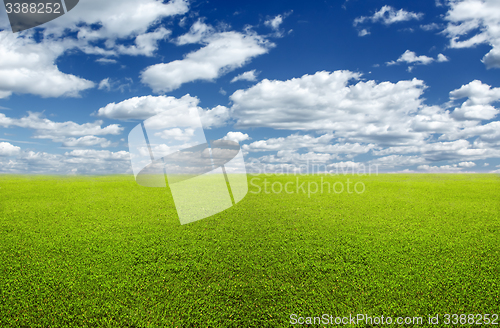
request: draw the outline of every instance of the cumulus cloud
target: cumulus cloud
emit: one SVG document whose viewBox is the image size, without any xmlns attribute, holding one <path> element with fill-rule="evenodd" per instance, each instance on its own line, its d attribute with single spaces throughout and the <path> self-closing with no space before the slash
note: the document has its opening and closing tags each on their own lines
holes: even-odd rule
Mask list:
<svg viewBox="0 0 500 328">
<path fill-rule="evenodd" d="M 28 112 L 28 116 L 20 118 L 10 118 L 1 113 L 0 114 L 0 125 L 6 128 L 11 127 L 16 127 L 27 128 L 35 130 L 35 138 L 48 139 L 55 139 L 60 140 L 60 137 L 69 137 L 95 135 L 118 135 L 123 131 L 123 127 L 116 124 L 112 124 L 102 128 L 103 121 L 97 121 L 90 123 L 79 124 L 71 121 L 63 122 L 54 122 L 46 118 L 42 118 L 42 113 L 38 113 Z"/>
<path fill-rule="evenodd" d="M 169 35 L 170 31 L 160 27 L 153 32 L 147 32 L 150 28 L 165 18 L 188 13 L 189 5 L 186 0 L 173 0 L 167 3 L 157 0 L 145 0 L 138 2 L 134 0 L 110 0 L 106 1 L 92 0 L 86 0 L 79 3 L 77 8 L 53 21 L 44 24 L 44 35 L 46 39 L 57 39 L 68 30 L 76 33 L 76 37 L 70 40 L 73 47 L 77 47 L 85 53 L 94 54 L 101 54 L 107 56 L 113 56 L 123 53 L 131 55 L 142 55 L 151 56 L 157 47 L 157 42 Z M 129 41 L 134 40 L 134 45 L 126 47 L 121 41 Z M 102 48 L 96 45 L 99 40 L 107 40 Z"/>
<path fill-rule="evenodd" d="M 163 130 L 160 132 L 155 133 L 155 136 L 157 136 L 163 139 L 170 140 L 186 141 L 186 142 L 191 140 L 193 138 L 195 130 L 192 128 L 181 129 L 179 128 L 173 128 L 171 129 L 167 129 Z"/>
<path fill-rule="evenodd" d="M 293 134 L 289 136 L 254 141 L 241 147 L 248 154 L 259 152 L 275 152 L 255 160 L 268 163 L 285 163 L 288 158 L 294 166 L 306 153 L 313 154 L 317 158 L 327 158 L 323 154 L 335 155 L 329 159 L 350 159 L 362 154 L 369 154 L 375 157 L 371 162 L 386 168 L 401 166 L 429 165 L 441 161 L 457 161 L 468 162 L 500 157 L 500 122 L 496 121 L 481 124 L 481 119 L 491 119 L 496 112 L 479 111 L 477 106 L 489 106 L 498 99 L 498 90 L 478 81 L 474 81 L 450 93 L 450 108 L 461 98 L 467 98 L 462 106 L 452 110 L 438 106 L 426 106 L 421 95 L 427 86 L 421 81 L 416 79 L 394 83 L 388 82 L 363 81 L 360 74 L 347 71 L 321 72 L 284 81 L 265 79 L 250 88 L 238 90 L 229 97 L 234 105 L 229 109 L 239 128 L 252 128 L 263 127 L 286 130 L 316 131 L 321 136 Z"/>
<path fill-rule="evenodd" d="M 409 12 L 402 9 L 397 10 L 389 5 L 384 5 L 381 9 L 376 12 L 371 16 L 363 16 L 359 17 L 354 20 L 354 26 L 369 21 L 373 23 L 380 22 L 386 25 L 390 25 L 395 23 L 412 20 L 418 20 L 422 18 L 424 14 L 420 13 Z"/>
<path fill-rule="evenodd" d="M 463 121 L 458 124 L 452 121 L 453 125 L 450 125 L 447 132 L 445 132 L 442 136 L 438 137 L 443 140 L 450 140 L 471 138 L 476 136 L 480 136 L 481 141 L 486 141 L 491 143 L 500 142 L 500 121 L 494 121 L 480 126 L 479 121 L 470 122 L 472 121 Z"/>
<path fill-rule="evenodd" d="M 338 159 L 338 156 L 334 154 L 320 153 L 310 152 L 304 153 L 300 153 L 293 151 L 280 151 L 275 155 L 266 155 L 259 158 L 259 161 L 263 163 L 277 163 L 286 164 L 291 163 L 297 166 L 303 163 L 327 163 L 334 160 Z"/>
<path fill-rule="evenodd" d="M 500 68 L 500 2 L 492 0 L 483 1 L 475 0 L 448 0 L 447 4 L 449 8 L 445 18 L 449 22 L 444 32 L 450 40 L 450 48 L 466 48 L 473 47 L 479 44 L 488 44 L 493 48 L 481 59 L 487 68 Z"/>
<path fill-rule="evenodd" d="M 177 60 L 167 63 L 162 63 L 150 66 L 141 73 L 141 81 L 145 84 L 152 88 L 154 92 L 168 92 L 179 88 L 182 84 L 199 80 L 212 81 L 227 73 L 243 66 L 253 58 L 266 53 L 275 45 L 255 33 L 248 32 L 244 34 L 232 31 L 215 33 L 204 39 L 207 44 L 201 49 L 188 53 L 183 60 Z"/>
<path fill-rule="evenodd" d="M 388 65 L 394 65 L 400 63 L 416 64 L 427 65 L 431 63 L 436 61 L 439 62 L 445 62 L 449 60 L 446 56 L 442 54 L 438 54 L 437 58 L 435 59 L 424 55 L 418 56 L 417 57 L 416 53 L 409 50 L 406 50 L 396 61 L 392 61 L 385 63 Z"/>
<path fill-rule="evenodd" d="M 241 146 L 245 153 L 266 152 L 275 152 L 275 154 L 262 156 L 257 159 L 254 158 L 250 159 L 254 162 L 270 164 L 291 165 L 289 168 L 296 168 L 302 164 L 307 163 L 319 163 L 327 165 L 333 160 L 337 160 L 343 158 L 354 158 L 356 155 L 368 153 L 375 145 L 372 144 L 366 145 L 346 143 L 335 143 L 333 134 L 326 134 L 316 137 L 309 135 L 300 135 L 296 133 L 287 137 L 273 138 L 265 140 L 260 140 Z"/>
<path fill-rule="evenodd" d="M 230 118 L 229 109 L 223 106 L 217 106 L 211 109 L 205 110 L 198 106 L 200 100 L 187 94 L 179 99 L 171 96 L 146 96 L 129 98 L 119 103 L 111 103 L 99 109 L 96 114 L 97 116 L 126 121 L 129 120 L 144 120 L 150 117 L 160 114 L 167 121 L 169 127 L 186 126 L 188 117 L 184 114 L 193 110 L 199 114 L 204 127 L 209 128 L 223 126 Z"/>
<path fill-rule="evenodd" d="M 337 71 L 332 73 L 323 71 L 312 75 L 306 75 L 286 81 L 270 80 L 265 79 L 249 89 L 236 91 L 229 97 L 233 102 L 232 111 L 239 127 L 269 127 L 279 129 L 314 130 L 333 130 L 337 136 L 348 137 L 355 142 L 378 139 L 379 142 L 403 142 L 419 136 L 415 133 L 411 133 L 407 115 L 418 111 L 422 104 L 421 96 L 425 87 L 424 82 L 416 79 L 394 83 L 389 82 L 361 81 L 353 85 L 349 85 L 350 80 L 360 80 L 361 74 L 348 71 Z"/>
<path fill-rule="evenodd" d="M 99 109 L 97 113 L 97 116 L 120 120 L 144 120 L 159 113 L 167 111 L 175 112 L 179 115 L 191 108 L 196 108 L 199 102 L 199 99 L 188 94 L 179 99 L 169 96 L 146 96 L 130 98 L 118 103 L 111 103 Z"/>
<path fill-rule="evenodd" d="M 333 135 L 329 134 L 326 134 L 319 137 L 315 137 L 311 135 L 299 135 L 298 132 L 287 137 L 272 138 L 265 140 L 259 140 L 243 146 L 243 149 L 249 152 L 256 152 L 286 150 L 298 150 L 302 148 L 311 148 L 320 145 L 326 145 L 333 139 Z"/>
<path fill-rule="evenodd" d="M 130 160 L 130 155 L 128 152 L 124 151 L 113 152 L 106 150 L 91 150 L 87 149 L 85 150 L 74 150 L 70 152 L 66 152 L 65 155 L 68 156 L 82 158 L 96 158 L 106 160 Z"/>
<path fill-rule="evenodd" d="M 239 143 L 243 142 L 241 141 L 249 140 L 251 139 L 248 134 L 247 134 L 240 132 L 234 132 L 230 131 L 232 132 L 228 132 L 225 137 L 221 138 L 224 140 L 230 140 L 235 141 Z"/>
<path fill-rule="evenodd" d="M 0 98 L 4 98 L 9 96 L 13 93 L 24 94 L 32 94 L 44 97 L 59 97 L 63 96 L 72 97 L 78 97 L 81 91 L 94 87 L 94 83 L 88 80 L 70 74 L 62 73 L 55 64 L 56 59 L 66 51 L 63 45 L 56 44 L 52 44 L 45 42 L 36 43 L 31 36 L 19 37 L 9 31 L 0 31 L 0 75 L 3 77 L 0 80 Z"/>
<path fill-rule="evenodd" d="M 192 25 L 188 33 L 182 35 L 176 39 L 175 44 L 182 45 L 195 43 L 199 43 L 206 38 L 215 33 L 215 29 L 211 26 L 206 24 L 200 19 Z"/>
<path fill-rule="evenodd" d="M 167 30 L 163 27 L 158 27 L 155 31 L 138 35 L 135 39 L 135 44 L 130 46 L 118 45 L 117 44 L 116 49 L 120 54 L 133 55 L 142 55 L 150 57 L 154 55 L 155 51 L 157 50 L 159 41 L 166 39 L 171 33 L 171 31 Z"/>
<path fill-rule="evenodd" d="M 463 167 L 468 168 L 476 166 L 477 165 L 473 162 L 460 162 L 458 165 L 459 167 Z"/>
<path fill-rule="evenodd" d="M 335 137 L 342 138 L 351 143 L 361 142 L 372 143 L 384 146 L 395 146 L 422 142 L 432 134 L 440 134 L 442 139 L 452 140 L 480 135 L 493 140 L 499 135 L 495 132 L 498 122 L 492 122 L 479 126 L 477 120 L 494 118 L 498 111 L 491 104 L 499 99 L 499 88 L 493 88 L 476 80 L 450 93 L 452 103 L 461 98 L 468 98 L 463 104 L 452 112 L 438 106 L 426 106 L 421 97 L 426 86 L 422 81 L 416 79 L 394 83 L 388 82 L 360 81 L 355 84 L 349 83 L 360 79 L 360 74 L 347 71 L 337 71 L 332 73 L 323 72 L 283 81 L 265 79 L 250 88 L 238 90 L 229 97 L 234 102 L 231 111 L 239 127 L 268 127 L 277 129 L 331 131 Z"/>
<path fill-rule="evenodd" d="M 101 138 L 94 136 L 83 136 L 85 137 L 76 138 L 72 137 L 70 138 L 66 138 L 62 139 L 62 145 L 65 147 L 88 147 L 92 146 L 99 145 L 103 148 L 109 147 L 111 145 L 111 141 L 110 141 L 105 138 Z"/>
<path fill-rule="evenodd" d="M 380 157 L 369 161 L 369 164 L 376 165 L 381 168 L 386 169 L 392 169 L 396 167 L 405 167 L 417 165 L 422 164 L 427 162 L 425 159 L 418 155 L 404 156 L 406 155 L 390 155 L 388 156 Z"/>
<path fill-rule="evenodd" d="M 444 55 L 440 53 L 440 55 L 439 53 L 436 59 L 437 62 L 445 62 L 449 61 L 449 58 Z"/>
<path fill-rule="evenodd" d="M 97 61 L 104 63 L 113 63 L 117 61 L 108 57 L 123 54 L 152 56 L 159 42 L 170 35 L 170 31 L 160 27 L 149 33 L 149 28 L 163 18 L 186 13 L 190 9 L 186 0 L 173 0 L 167 4 L 156 0 L 146 0 L 138 2 L 133 0 L 111 0 L 107 1 L 87 0 L 79 3 L 77 8 L 58 18 L 43 25 L 42 34 L 36 37 L 32 29 L 15 35 L 9 31 L 0 31 L 0 74 L 4 77 L 0 81 L 0 98 L 5 98 L 14 93 L 21 94 L 32 94 L 44 97 L 78 97 L 82 91 L 96 86 L 93 82 L 77 76 L 61 72 L 55 63 L 59 57 L 69 50 L 77 48 L 85 53 L 105 56 Z M 124 42 L 130 43 L 131 39 L 134 44 L 125 46 Z M 68 31 L 74 33 L 70 36 L 66 35 Z"/>
<path fill-rule="evenodd" d="M 455 160 L 463 158 L 474 159 L 481 159 L 491 157 L 495 157 L 500 155 L 500 151 L 486 146 L 475 143 L 471 144 L 469 141 L 462 139 L 449 142 L 430 142 L 415 146 L 414 145 L 395 147 L 389 147 L 381 150 L 373 151 L 374 155 L 398 154 L 404 154 L 415 153 L 420 154 L 419 156 L 429 162 L 435 162 L 449 160 Z"/>
<path fill-rule="evenodd" d="M 231 80 L 230 82 L 233 83 L 239 81 L 244 81 L 242 80 L 251 81 L 256 81 L 258 73 L 256 73 L 256 70 L 251 70 L 238 75 Z"/>
<path fill-rule="evenodd" d="M 76 150 L 63 154 L 53 154 L 45 152 L 22 151 L 15 157 L 10 157 L 6 159 L 0 158 L 0 172 L 4 173 L 57 174 L 94 174 L 114 174 L 118 173 L 131 174 L 130 156 L 128 152 L 124 151 L 115 152 L 88 150 Z"/>
<path fill-rule="evenodd" d="M 463 169 L 462 167 L 458 167 L 456 163 L 453 165 L 431 166 L 427 165 L 421 165 L 416 168 L 419 170 L 421 170 L 434 173 L 453 173 L 461 171 Z"/>
<path fill-rule="evenodd" d="M 468 84 L 450 92 L 450 100 L 456 100 L 462 98 L 468 98 L 460 107 L 454 109 L 452 116 L 457 119 L 480 120 L 492 120 L 499 112 L 499 110 L 491 105 L 493 103 L 500 100 L 500 88 L 490 88 L 492 87 L 478 80 L 474 80 Z"/>
<path fill-rule="evenodd" d="M 0 142 L 0 156 L 10 156 L 17 155 L 21 150 L 21 148 L 13 145 L 7 142 Z"/>
<path fill-rule="evenodd" d="M 224 106 L 220 106 L 220 105 L 208 110 L 203 110 L 201 113 L 201 119 L 202 123 L 205 128 L 209 128 L 225 126 L 231 119 L 230 109 Z"/>
</svg>

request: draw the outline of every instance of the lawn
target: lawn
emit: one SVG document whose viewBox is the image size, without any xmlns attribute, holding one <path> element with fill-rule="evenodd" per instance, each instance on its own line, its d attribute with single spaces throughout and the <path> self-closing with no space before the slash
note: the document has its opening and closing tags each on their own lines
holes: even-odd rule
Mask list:
<svg viewBox="0 0 500 328">
<path fill-rule="evenodd" d="M 0 175 L 0 327 L 291 327 L 291 317 L 345 316 L 363 314 L 367 316 L 418 317 L 439 316 L 440 324 L 433 327 L 444 326 L 444 314 L 500 314 L 500 176 L 491 174 L 447 174 L 437 175 L 405 174 L 383 174 L 376 176 L 269 176 L 249 177 L 249 194 L 237 205 L 211 217 L 181 226 L 168 189 L 140 187 L 131 176 L 64 177 Z M 364 192 L 329 192 L 303 193 L 291 185 L 292 193 L 274 193 L 269 188 L 297 180 L 306 184 L 316 182 L 363 182 Z M 266 194 L 263 183 L 269 184 Z M 363 320 L 358 326 L 367 326 Z"/>
</svg>

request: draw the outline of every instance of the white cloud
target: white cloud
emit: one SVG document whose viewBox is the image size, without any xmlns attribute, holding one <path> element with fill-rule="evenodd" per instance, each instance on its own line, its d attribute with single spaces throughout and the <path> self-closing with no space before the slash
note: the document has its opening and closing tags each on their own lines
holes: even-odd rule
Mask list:
<svg viewBox="0 0 500 328">
<path fill-rule="evenodd" d="M 426 24 L 424 25 L 420 25 L 420 28 L 424 30 L 424 31 L 428 31 L 437 30 L 442 28 L 442 26 L 438 24 L 433 22 L 433 23 Z"/>
<path fill-rule="evenodd" d="M 70 152 L 65 153 L 66 156 L 86 158 L 96 158 L 106 160 L 130 160 L 130 154 L 125 151 L 111 152 L 107 150 L 86 150 L 74 150 Z"/>
<path fill-rule="evenodd" d="M 500 151 L 483 144 L 476 142 L 472 144 L 466 140 L 461 139 L 449 142 L 434 142 L 422 143 L 419 145 L 410 145 L 394 147 L 390 147 L 379 150 L 374 150 L 373 153 L 375 156 L 379 156 L 391 154 L 419 154 L 419 156 L 429 162 L 435 162 L 449 160 L 458 160 L 465 158 L 472 160 L 476 160 L 500 156 Z"/>
<path fill-rule="evenodd" d="M 129 98 L 119 103 L 111 103 L 99 109 L 96 115 L 102 117 L 120 120 L 144 120 L 160 113 L 169 127 L 185 126 L 190 124 L 185 120 L 189 118 L 184 114 L 190 111 L 196 111 L 200 116 L 202 123 L 205 128 L 223 126 L 230 117 L 228 108 L 221 106 L 217 106 L 211 109 L 205 110 L 198 106 L 199 99 L 188 94 L 178 99 L 171 96 L 146 96 Z"/>
<path fill-rule="evenodd" d="M 493 47 L 483 58 L 482 61 L 488 68 L 500 68 L 500 2 L 495 0 L 448 0 L 447 4 L 450 8 L 444 18 L 449 22 L 444 32 L 450 39 L 450 47 L 455 48 L 467 48 L 486 43 Z"/>
<path fill-rule="evenodd" d="M 177 38 L 176 44 L 181 45 L 187 44 L 198 43 L 215 33 L 214 28 L 202 22 L 202 20 L 199 20 L 193 24 L 190 29 L 189 32 Z"/>
<path fill-rule="evenodd" d="M 0 156 L 10 156 L 17 155 L 21 150 L 21 148 L 13 145 L 7 142 L 0 142 Z"/>
<path fill-rule="evenodd" d="M 71 121 L 63 122 L 54 122 L 48 119 L 42 117 L 42 113 L 36 113 L 28 112 L 28 116 L 23 117 L 19 119 L 6 117 L 4 114 L 0 113 L 0 125 L 7 128 L 12 126 L 24 128 L 35 129 L 35 138 L 59 139 L 64 136 L 77 136 L 100 135 L 118 135 L 123 131 L 123 127 L 116 124 L 112 124 L 102 128 L 103 121 L 96 121 L 93 123 L 89 123 L 79 124 Z"/>
<path fill-rule="evenodd" d="M 186 0 L 174 0 L 166 4 L 156 0 L 146 0 L 138 2 L 134 0 L 86 0 L 79 3 L 77 7 L 66 14 L 41 26 L 43 28 L 41 40 L 36 40 L 33 29 L 15 35 L 9 31 L 0 31 L 0 73 L 3 77 L 0 81 L 0 98 L 5 98 L 14 93 L 21 94 L 32 94 L 44 97 L 78 97 L 82 91 L 94 87 L 94 83 L 83 78 L 61 72 L 55 63 L 68 50 L 77 48 L 85 53 L 101 55 L 107 57 L 122 54 L 152 56 L 158 46 L 158 42 L 169 35 L 170 31 L 160 27 L 151 33 L 147 30 L 163 18 L 186 13 L 190 9 Z M 97 61 L 103 63 L 116 63 L 116 59 L 102 58 Z M 130 46 L 123 46 L 124 42 L 130 43 L 131 39 L 134 44 Z M 67 31 L 74 32 L 74 36 L 68 36 Z M 104 40 L 104 46 L 98 45 Z"/>
<path fill-rule="evenodd" d="M 140 34 L 135 39 L 135 44 L 130 46 L 118 45 L 116 48 L 120 54 L 135 55 L 135 56 L 140 55 L 149 56 L 149 57 L 153 56 L 158 47 L 159 41 L 167 38 L 172 32 L 162 27 L 160 27 L 152 32 Z"/>
<path fill-rule="evenodd" d="M 150 56 L 156 49 L 158 41 L 169 35 L 170 31 L 161 28 L 153 32 L 148 33 L 148 29 L 167 17 L 185 14 L 189 9 L 189 3 L 184 0 L 173 0 L 167 3 L 156 0 L 143 0 L 139 2 L 132 0 L 109 0 L 105 1 L 95 0 L 80 1 L 77 7 L 65 15 L 43 25 L 45 38 L 57 38 L 63 35 L 66 29 L 77 33 L 76 39 L 72 39 L 72 45 L 87 53 L 114 55 L 125 53 L 133 55 L 145 55 Z M 120 40 L 134 40 L 135 45 L 130 47 L 124 47 Z M 106 40 L 104 49 L 95 45 L 98 40 Z"/>
<path fill-rule="evenodd" d="M 441 54 L 438 54 L 436 61 L 439 62 L 445 62 L 449 61 L 449 58 L 444 55 L 440 53 Z"/>
<path fill-rule="evenodd" d="M 280 26 L 283 22 L 283 17 L 282 15 L 278 15 L 273 18 L 267 20 L 263 23 L 267 26 L 273 29 L 274 30 L 278 30 Z"/>
<path fill-rule="evenodd" d="M 418 155 L 409 156 L 397 155 L 392 155 L 378 158 L 369 161 L 369 164 L 377 165 L 385 169 L 391 169 L 396 167 L 407 166 L 412 166 L 422 164 L 427 162 L 425 159 Z"/>
<path fill-rule="evenodd" d="M 358 31 L 358 36 L 362 37 L 370 34 L 370 32 L 366 29 L 362 29 Z"/>
<path fill-rule="evenodd" d="M 209 110 L 204 110 L 201 114 L 201 120 L 204 127 L 207 128 L 220 127 L 226 125 L 231 118 L 230 111 L 227 107 L 219 105 Z"/>
<path fill-rule="evenodd" d="M 248 152 L 260 152 L 277 151 L 278 153 L 283 152 L 295 152 L 304 148 L 314 153 L 345 154 L 347 158 L 351 158 L 357 155 L 367 153 L 376 146 L 373 144 L 362 145 L 358 143 L 332 143 L 334 138 L 332 134 L 326 134 L 318 137 L 314 137 L 310 135 L 305 135 L 293 134 L 287 137 L 273 138 L 256 141 L 248 145 L 244 145 L 243 149 Z"/>
<path fill-rule="evenodd" d="M 473 162 L 461 162 L 457 165 L 460 167 L 470 168 L 475 166 L 477 165 Z"/>
<path fill-rule="evenodd" d="M 426 165 L 441 161 L 460 161 L 465 162 L 500 157 L 500 122 L 496 121 L 482 125 L 479 118 L 491 118 L 492 114 L 484 111 L 471 112 L 472 106 L 487 106 L 498 99 L 498 90 L 478 81 L 474 81 L 450 93 L 451 103 L 461 98 L 468 97 L 463 106 L 453 111 L 437 106 L 426 106 L 423 102 L 424 83 L 416 79 L 394 83 L 389 82 L 359 81 L 360 74 L 347 71 L 337 71 L 332 73 L 323 72 L 283 81 L 272 81 L 265 79 L 250 88 L 236 91 L 230 98 L 233 104 L 229 111 L 237 122 L 236 127 L 245 128 L 267 127 L 276 129 L 312 131 L 324 134 L 319 137 L 295 134 L 289 136 L 255 141 L 242 147 L 246 153 L 259 152 L 277 152 L 265 158 L 266 162 L 275 161 L 285 163 L 288 157 L 294 165 L 300 150 L 315 154 L 328 153 L 343 159 L 349 159 L 361 154 L 369 154 L 376 157 L 373 162 L 387 168 L 406 165 Z M 467 109 L 466 115 L 459 115 L 461 108 Z"/>
<path fill-rule="evenodd" d="M 232 31 L 216 33 L 206 38 L 207 45 L 200 49 L 187 54 L 184 59 L 170 62 L 153 65 L 145 69 L 141 74 L 141 81 L 151 87 L 154 92 L 168 92 L 179 88 L 182 84 L 199 80 L 212 81 L 227 73 L 243 66 L 253 58 L 260 55 L 267 53 L 274 45 L 263 38 L 253 33 L 248 32 L 245 34 Z"/>
<path fill-rule="evenodd" d="M 69 74 L 61 72 L 55 64 L 56 59 L 66 50 L 62 45 L 52 44 L 46 42 L 36 43 L 29 35 L 25 37 L 19 37 L 9 31 L 0 31 L 0 77 L 0 98 L 4 98 L 9 96 L 13 93 L 24 94 L 32 94 L 44 97 L 59 97 L 63 96 L 74 97 L 78 97 L 81 91 L 94 87 L 94 83 L 85 79 Z"/>
<path fill-rule="evenodd" d="M 286 137 L 272 138 L 265 140 L 259 140 L 243 146 L 243 150 L 250 152 L 276 151 L 291 150 L 298 150 L 302 148 L 311 148 L 320 145 L 326 145 L 333 139 L 333 135 L 329 134 L 326 134 L 319 137 L 314 137 L 310 135 L 300 135 L 296 133 Z"/>
<path fill-rule="evenodd" d="M 6 160 L 0 159 L 0 172 L 4 173 L 57 174 L 112 174 L 121 173 L 132 174 L 129 153 L 124 151 L 115 152 L 88 150 L 75 150 L 64 154 L 52 154 L 44 152 L 25 151 L 19 153 L 17 157 L 13 158 L 11 157 Z"/>
<path fill-rule="evenodd" d="M 397 10 L 390 6 L 384 5 L 380 10 L 376 12 L 371 16 L 363 16 L 359 17 L 354 20 L 354 26 L 358 25 L 367 21 L 371 21 L 372 23 L 381 22 L 386 25 L 389 25 L 394 23 L 412 20 L 418 20 L 422 18 L 424 14 L 420 13 L 408 12 L 403 9 Z"/>
<path fill-rule="evenodd" d="M 232 132 L 228 132 L 225 137 L 221 138 L 224 140 L 231 140 L 240 143 L 243 141 L 251 139 L 248 134 L 245 134 L 241 132 L 234 132 L 230 131 Z"/>
<path fill-rule="evenodd" d="M 460 171 L 464 168 L 460 167 L 459 168 L 456 164 L 454 165 L 447 165 L 437 166 L 421 165 L 416 168 L 419 170 L 421 170 L 429 172 L 440 173 L 455 173 Z"/>
<path fill-rule="evenodd" d="M 146 96 L 129 98 L 119 103 L 111 103 L 99 109 L 97 113 L 97 116 L 120 120 L 144 120 L 159 113 L 167 111 L 175 114 L 172 116 L 182 116 L 183 112 L 187 111 L 191 108 L 196 108 L 200 100 L 188 94 L 179 99 L 169 96 Z"/>
<path fill-rule="evenodd" d="M 495 149 L 500 141 L 499 122 L 491 122 L 481 126 L 477 120 L 484 112 L 468 114 L 464 117 L 437 106 L 424 106 L 421 96 L 425 87 L 422 81 L 416 80 L 394 83 L 386 82 L 362 81 L 352 85 L 348 84 L 349 80 L 360 78 L 359 74 L 346 71 L 338 71 L 332 73 L 322 72 L 285 81 L 275 81 L 263 80 L 251 88 L 236 91 L 230 98 L 233 102 L 231 112 L 239 127 L 268 127 L 277 129 L 331 131 L 331 139 L 325 144 L 312 146 L 311 142 L 303 146 L 295 139 L 304 137 L 298 136 L 257 141 L 243 147 L 247 151 L 258 151 L 292 149 L 303 147 L 316 152 L 334 152 L 346 149 L 346 156 L 352 156 L 372 150 L 376 156 L 411 153 L 422 154 L 427 160 L 432 161 L 466 158 L 472 160 L 497 156 L 500 152 Z M 451 98 L 470 97 L 462 107 L 469 109 L 471 105 L 483 105 L 496 99 L 498 90 L 474 81 L 468 86 L 451 92 Z M 472 136 L 481 138 L 472 143 L 466 140 Z M 437 142 L 431 138 L 437 138 L 451 142 Z"/>
<path fill-rule="evenodd" d="M 353 157 L 356 155 L 368 153 L 368 152 L 377 146 L 374 144 L 367 144 L 363 145 L 359 143 L 338 143 L 336 144 L 329 144 L 329 145 L 313 147 L 312 149 L 317 152 L 321 152 L 341 154 L 347 154 L 347 158 Z"/>
<path fill-rule="evenodd" d="M 257 76 L 256 70 L 251 70 L 238 75 L 231 80 L 230 82 L 233 83 L 235 82 L 244 80 L 249 81 L 256 81 L 257 77 L 256 74 Z"/>
<path fill-rule="evenodd" d="M 181 0 L 174 0 L 167 3 L 155 0 L 144 0 L 139 3 L 134 0 L 109 0 L 105 2 L 98 0 L 85 0 L 80 2 L 76 8 L 65 15 L 44 25 L 46 29 L 45 34 L 62 33 L 62 29 L 67 28 L 76 31 L 82 31 L 81 24 L 92 25 L 98 25 L 97 30 L 94 26 L 92 37 L 105 39 L 124 38 L 134 34 L 140 34 L 146 32 L 149 27 L 163 18 L 172 16 L 185 14 L 189 9 L 189 5 L 187 1 Z"/>
<path fill-rule="evenodd" d="M 101 90 L 105 90 L 110 91 L 111 87 L 110 80 L 109 78 L 104 78 L 99 84 L 98 89 Z"/>
<path fill-rule="evenodd" d="M 236 91 L 230 98 L 234 103 L 232 107 L 233 115 L 237 120 L 237 127 L 269 127 L 278 129 L 313 130 L 334 130 L 337 137 L 351 138 L 351 142 L 373 141 L 382 142 L 406 142 L 410 139 L 424 137 L 411 131 L 407 114 L 417 112 L 422 105 L 421 95 L 425 87 L 423 82 L 416 79 L 394 83 L 389 82 L 361 81 L 354 85 L 348 85 L 349 81 L 360 79 L 360 74 L 347 71 L 338 71 L 331 73 L 324 71 L 285 81 L 272 81 L 265 79 L 248 89 Z"/>
<path fill-rule="evenodd" d="M 500 121 L 494 121 L 480 126 L 478 121 L 470 122 L 472 121 L 463 121 L 458 124 L 455 122 L 451 121 L 449 126 L 447 130 L 439 139 L 445 140 L 464 139 L 471 138 L 475 136 L 480 136 L 481 140 L 491 142 L 500 141 Z"/>
<path fill-rule="evenodd" d="M 419 64 L 423 65 L 427 65 L 435 61 L 439 62 L 443 62 L 448 61 L 448 58 L 442 54 L 438 54 L 437 58 L 435 59 L 424 55 L 418 56 L 417 57 L 416 53 L 409 50 L 407 50 L 396 60 L 398 61 L 392 61 L 385 63 L 388 65 L 394 65 L 398 63 Z"/>
<path fill-rule="evenodd" d="M 489 85 L 485 84 L 478 80 L 474 80 L 468 84 L 450 92 L 450 99 L 454 100 L 462 98 L 468 98 L 461 106 L 453 111 L 452 116 L 457 119 L 480 120 L 492 120 L 500 111 L 490 104 L 500 100 L 500 88 L 491 88 Z"/>
<path fill-rule="evenodd" d="M 99 145 L 103 148 L 109 147 L 112 143 L 110 141 L 104 138 L 100 138 L 95 136 L 85 136 L 83 137 L 77 138 L 71 137 L 73 138 L 64 138 L 62 141 L 64 147 L 88 147 L 92 146 Z"/>
<path fill-rule="evenodd" d="M 117 60 L 113 59 L 105 58 L 100 58 L 95 61 L 102 64 L 114 64 L 118 63 Z"/>
<path fill-rule="evenodd" d="M 273 18 L 271 18 L 267 19 L 264 23 L 264 25 L 270 28 L 275 32 L 273 36 L 276 37 L 282 37 L 284 33 L 284 32 L 280 27 L 283 22 L 285 18 L 292 14 L 293 11 L 288 11 L 290 12 L 285 13 L 282 15 L 278 15 Z M 290 29 L 289 33 L 292 31 Z"/>
<path fill-rule="evenodd" d="M 184 141 L 190 141 L 194 135 L 195 130 L 192 128 L 187 128 L 183 129 L 177 128 L 173 128 L 171 129 L 167 129 L 160 131 L 162 132 L 155 133 L 155 136 L 157 136 L 163 139 L 170 140 L 175 139 L 173 140 Z"/>
</svg>

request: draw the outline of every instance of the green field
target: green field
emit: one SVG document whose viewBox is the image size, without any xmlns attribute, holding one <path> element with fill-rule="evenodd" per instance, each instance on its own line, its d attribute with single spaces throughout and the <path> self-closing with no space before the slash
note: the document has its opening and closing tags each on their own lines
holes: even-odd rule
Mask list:
<svg viewBox="0 0 500 328">
<path fill-rule="evenodd" d="M 185 225 L 180 225 L 169 189 L 140 187 L 131 176 L 72 177 L 0 175 L 0 327 L 290 327 L 290 315 L 309 317 L 324 315 L 341 316 L 364 314 L 373 316 L 410 317 L 451 314 L 500 314 L 500 176 L 483 174 L 403 175 L 383 174 L 378 176 L 323 176 L 324 181 L 363 182 L 366 188 L 362 194 L 325 192 L 308 195 L 301 193 L 255 193 L 256 187 L 250 185 L 250 193 L 237 205 L 214 216 Z M 296 181 L 294 176 L 261 176 L 272 183 Z M 320 182 L 321 176 L 299 176 L 301 182 Z"/>
</svg>

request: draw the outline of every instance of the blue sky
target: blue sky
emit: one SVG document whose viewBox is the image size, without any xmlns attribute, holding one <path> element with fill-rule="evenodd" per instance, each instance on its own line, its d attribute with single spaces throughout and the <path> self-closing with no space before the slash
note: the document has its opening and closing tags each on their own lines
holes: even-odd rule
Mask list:
<svg viewBox="0 0 500 328">
<path fill-rule="evenodd" d="M 12 34 L 5 10 L 0 11 L 0 173 L 93 174 L 132 173 L 127 138 L 129 131 L 142 121 L 162 112 L 181 114 L 194 108 L 199 111 L 207 139 L 231 139 L 239 142 L 250 170 L 279 170 L 284 166 L 292 171 L 306 164 L 322 164 L 328 171 L 340 166 L 378 165 L 380 172 L 500 172 L 500 3 L 495 0 L 362 1 L 230 1 L 80 0 L 79 4 L 65 15 L 34 29 Z"/>
</svg>

